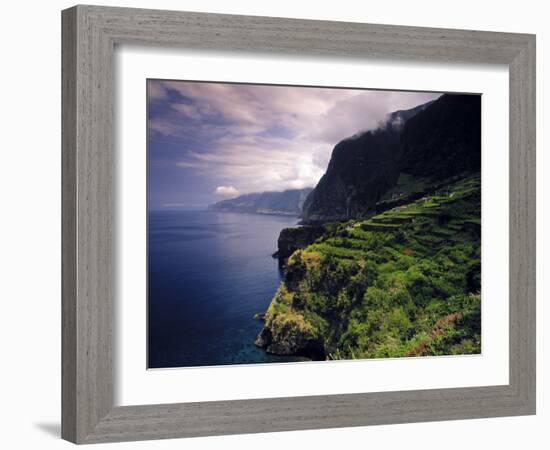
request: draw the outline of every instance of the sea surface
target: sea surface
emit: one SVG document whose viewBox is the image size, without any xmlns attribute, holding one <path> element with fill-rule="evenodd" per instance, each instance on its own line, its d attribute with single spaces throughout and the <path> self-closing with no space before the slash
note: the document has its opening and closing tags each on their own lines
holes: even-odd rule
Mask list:
<svg viewBox="0 0 550 450">
<path fill-rule="evenodd" d="M 298 219 L 294 217 L 197 211 L 151 211 L 148 218 L 148 367 L 155 368 L 296 361 L 301 358 L 270 355 L 253 344 L 262 327 L 261 322 L 253 318 L 255 314 L 265 312 L 281 280 L 277 260 L 270 255 L 277 249 L 277 237 L 283 228 L 296 226 Z"/>
</svg>

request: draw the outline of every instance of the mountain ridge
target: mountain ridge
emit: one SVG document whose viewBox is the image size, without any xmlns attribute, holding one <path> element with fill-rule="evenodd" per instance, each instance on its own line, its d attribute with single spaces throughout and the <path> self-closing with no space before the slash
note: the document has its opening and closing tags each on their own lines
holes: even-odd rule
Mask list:
<svg viewBox="0 0 550 450">
<path fill-rule="evenodd" d="M 305 188 L 303 189 L 289 189 L 282 191 L 269 191 L 244 194 L 234 198 L 223 200 L 208 206 L 208 210 L 212 211 L 277 215 L 301 216 L 302 208 L 305 199 L 314 188 Z"/>
<path fill-rule="evenodd" d="M 325 173 L 304 203 L 302 218 L 304 224 L 315 224 L 368 217 L 374 213 L 376 203 L 397 184 L 402 173 L 423 177 L 444 179 L 464 171 L 480 171 L 481 118 L 480 97 L 476 95 L 460 94 L 445 94 L 437 99 L 408 110 L 396 111 L 388 115 L 386 122 L 377 129 L 356 134 L 337 143 L 333 150 L 329 164 Z"/>
</svg>

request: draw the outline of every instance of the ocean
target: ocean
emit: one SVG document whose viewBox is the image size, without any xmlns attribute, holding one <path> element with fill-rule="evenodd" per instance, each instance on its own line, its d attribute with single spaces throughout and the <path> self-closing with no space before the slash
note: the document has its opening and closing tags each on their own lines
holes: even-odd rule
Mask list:
<svg viewBox="0 0 550 450">
<path fill-rule="evenodd" d="M 265 312 L 281 280 L 277 260 L 270 255 L 276 251 L 279 232 L 284 228 L 295 226 L 299 220 L 295 217 L 214 212 L 208 211 L 150 211 L 148 220 L 148 368 L 159 368 L 299 361 L 303 358 L 270 355 L 253 344 L 262 327 L 261 322 L 253 318 L 255 314 Z"/>
</svg>

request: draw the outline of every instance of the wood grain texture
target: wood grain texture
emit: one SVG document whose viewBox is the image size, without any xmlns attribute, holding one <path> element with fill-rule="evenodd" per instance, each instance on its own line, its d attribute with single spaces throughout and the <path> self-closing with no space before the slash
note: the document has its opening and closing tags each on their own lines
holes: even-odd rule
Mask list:
<svg viewBox="0 0 550 450">
<path fill-rule="evenodd" d="M 246 433 L 529 414 L 535 413 L 535 37 L 531 35 L 335 22 L 86 6 L 78 6 L 63 12 L 62 103 L 63 240 L 62 339 L 63 353 L 62 436 L 71 442 L 85 443 Z M 114 297 L 113 224 L 114 189 L 113 56 L 115 44 L 142 44 L 180 47 L 205 51 L 260 52 L 270 54 L 357 59 L 374 58 L 509 65 L 510 78 L 510 384 L 502 386 L 213 402 L 114 407 L 112 358 Z"/>
<path fill-rule="evenodd" d="M 76 10 L 72 9 L 62 15 L 62 124 L 62 275 L 62 436 L 72 441 L 76 441 L 76 354 L 76 310 L 77 306 L 76 275 L 77 262 L 76 253 L 76 134 L 76 63 L 77 59 L 76 48 Z"/>
<path fill-rule="evenodd" d="M 520 52 L 509 65 L 510 79 L 510 180 L 509 191 L 510 207 L 510 278 L 509 282 L 510 300 L 510 384 L 518 390 L 518 396 L 535 411 L 536 395 L 536 317 L 535 313 L 536 299 L 536 171 L 536 143 L 535 42 L 533 38 Z"/>
</svg>

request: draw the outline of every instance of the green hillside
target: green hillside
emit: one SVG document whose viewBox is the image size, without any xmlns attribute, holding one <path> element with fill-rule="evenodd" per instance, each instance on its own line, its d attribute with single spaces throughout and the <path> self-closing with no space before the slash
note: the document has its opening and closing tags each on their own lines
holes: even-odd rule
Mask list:
<svg viewBox="0 0 550 450">
<path fill-rule="evenodd" d="M 285 280 L 281 284 L 266 313 L 264 327 L 255 343 L 272 353 L 305 355 L 313 359 L 344 359 L 481 353 L 480 325 L 481 319 L 480 288 L 481 227 L 480 220 L 481 197 L 480 174 L 475 174 L 441 187 L 432 194 L 363 220 L 354 220 L 324 225 L 325 233 L 312 244 L 291 254 L 285 268 Z"/>
</svg>

